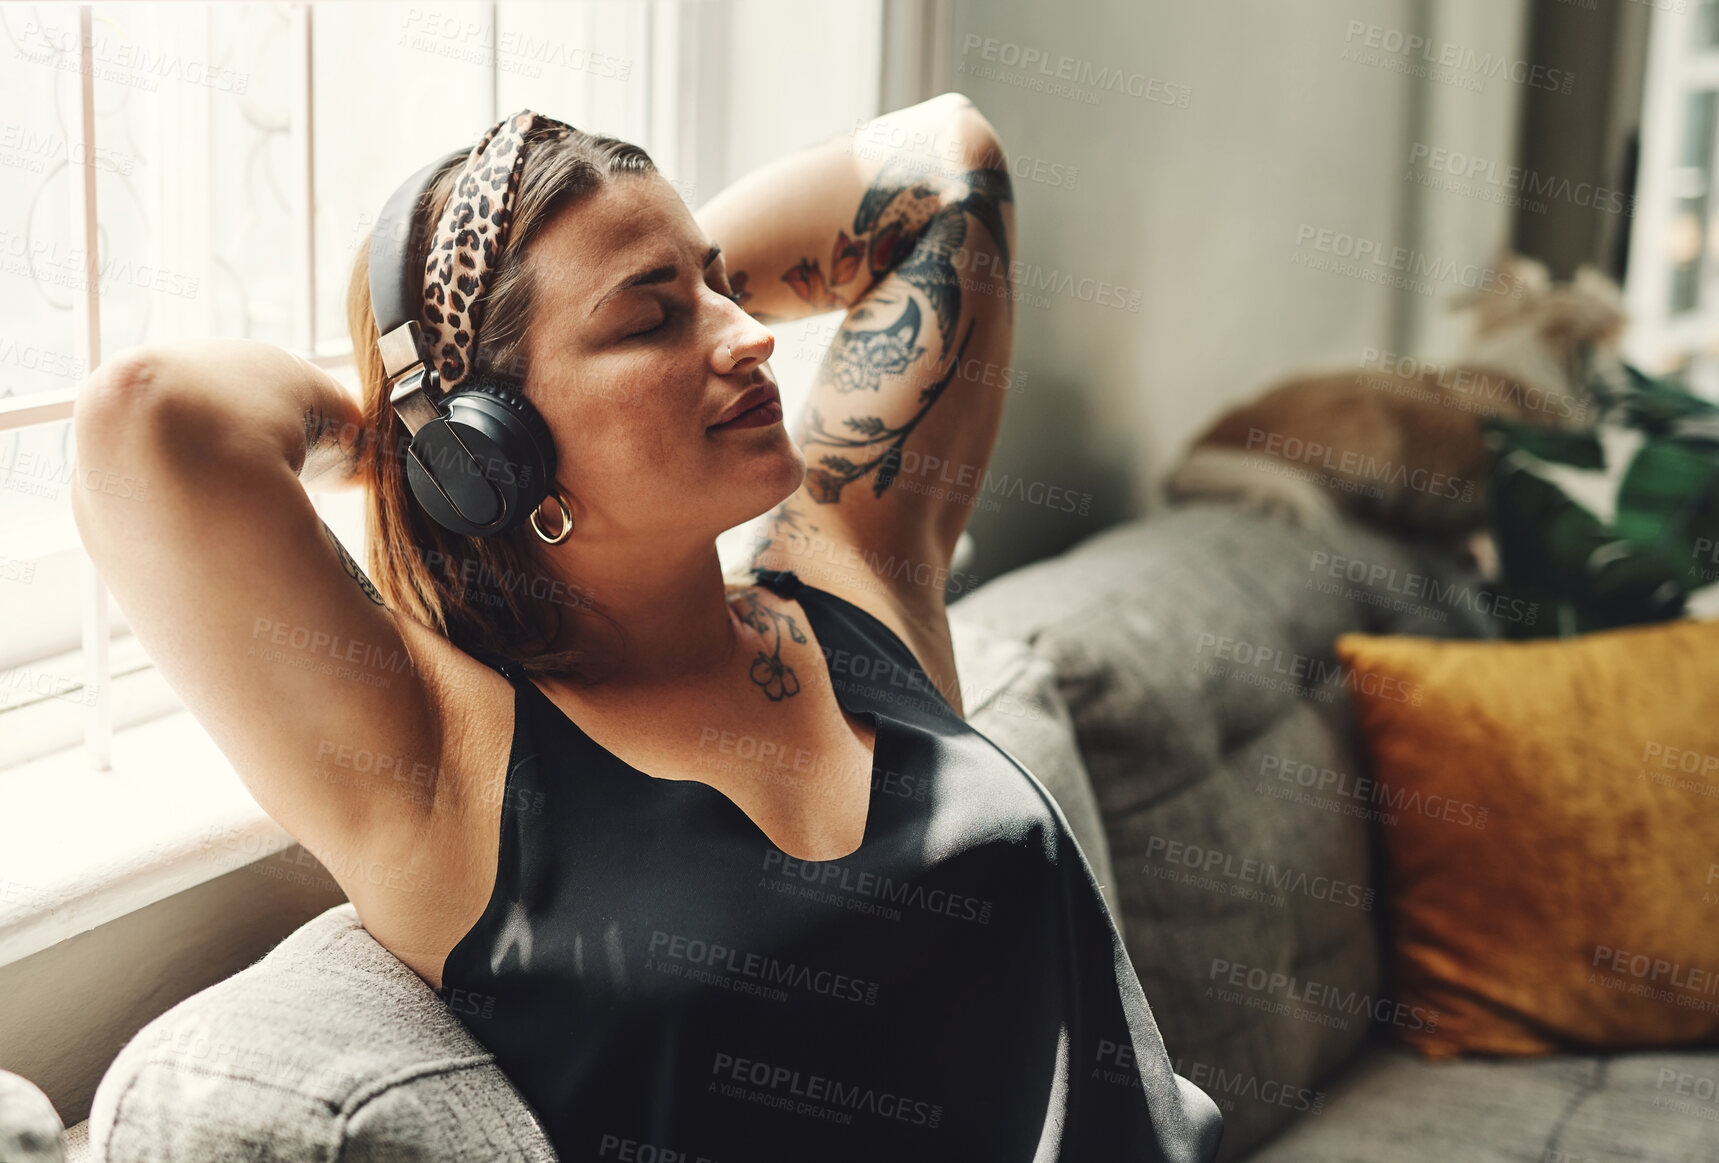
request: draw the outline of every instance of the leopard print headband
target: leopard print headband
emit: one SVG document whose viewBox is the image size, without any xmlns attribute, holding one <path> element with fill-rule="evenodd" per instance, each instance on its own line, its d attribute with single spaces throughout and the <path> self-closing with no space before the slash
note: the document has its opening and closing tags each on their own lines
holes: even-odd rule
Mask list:
<svg viewBox="0 0 1719 1163">
<path fill-rule="evenodd" d="M 456 389 L 471 373 L 484 312 L 484 300 L 508 236 L 525 155 L 525 136 L 538 125 L 559 126 L 571 134 L 574 127 L 526 109 L 498 122 L 483 135 L 464 162 L 443 211 L 426 261 L 422 321 L 426 348 L 437 370 L 443 392 Z"/>
</svg>

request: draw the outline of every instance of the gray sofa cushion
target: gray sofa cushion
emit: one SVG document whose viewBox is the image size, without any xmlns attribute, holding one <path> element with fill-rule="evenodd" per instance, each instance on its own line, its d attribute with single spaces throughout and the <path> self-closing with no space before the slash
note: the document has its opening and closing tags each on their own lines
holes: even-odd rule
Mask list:
<svg viewBox="0 0 1719 1163">
<path fill-rule="evenodd" d="M 1719 1105 L 1713 1089 L 1719 1074 L 1719 1053 L 1652 1053 L 1511 1060 L 1426 1060 L 1402 1048 L 1374 1045 L 1333 1083 L 1318 1115 L 1308 1117 L 1250 1159 L 1249 1163 L 1476 1163 L 1719 1163 Z"/>
<path fill-rule="evenodd" d="M 1013 571 L 951 605 L 950 618 L 1023 638 L 1054 665 L 1100 805 L 1115 870 L 1127 946 L 1179 1073 L 1194 1079 L 1216 1072 L 1249 1080 L 1226 1108 L 1225 1157 L 1233 1160 L 1292 1120 L 1320 1081 L 1368 1038 L 1372 1005 L 1393 1014 L 1380 982 L 1378 911 L 1372 898 L 1367 801 L 1331 792 L 1363 776 L 1345 680 L 1329 648 L 1343 630 L 1473 636 L 1491 633 L 1472 583 L 1450 563 L 1349 525 L 1334 542 L 1231 505 L 1185 506 L 1101 533 L 1059 556 Z M 1421 597 L 1429 576 L 1463 583 L 1434 601 Z M 1312 982 L 1321 1004 L 1298 1002 Z"/>
<path fill-rule="evenodd" d="M 488 1160 L 551 1163 L 556 1159 L 534 1115 L 484 1050 L 423 981 L 367 934 L 349 902 L 329 910 L 299 928 L 257 963 L 180 1003 L 150 1022 L 120 1051 L 95 1092 L 89 1124 L 93 1158 L 114 1163 L 227 1163 L 239 1159 L 289 1163 L 419 1160 Z"/>
<path fill-rule="evenodd" d="M 1021 640 L 952 616 L 950 624 L 964 713 L 968 723 L 1016 759 L 1039 780 L 1056 801 L 1093 872 L 1120 930 L 1122 919 L 1109 848 L 1088 772 L 1082 759 L 1072 719 L 1060 693 L 1055 669 Z"/>
</svg>

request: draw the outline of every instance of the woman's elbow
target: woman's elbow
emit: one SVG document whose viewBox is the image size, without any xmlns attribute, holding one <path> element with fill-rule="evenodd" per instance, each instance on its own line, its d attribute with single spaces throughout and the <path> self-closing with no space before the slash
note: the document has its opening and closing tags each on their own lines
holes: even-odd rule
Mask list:
<svg viewBox="0 0 1719 1163">
<path fill-rule="evenodd" d="M 73 402 L 72 425 L 80 449 L 86 449 L 99 442 L 104 433 L 123 426 L 127 415 L 134 417 L 158 391 L 164 376 L 163 352 L 151 345 L 137 345 L 122 349 L 104 360 L 80 385 Z"/>
<path fill-rule="evenodd" d="M 963 93 L 949 91 L 932 100 L 946 103 L 950 135 L 958 145 L 961 157 L 971 167 L 1006 169 L 1006 159 L 1000 138 L 995 128 L 975 103 Z"/>
</svg>

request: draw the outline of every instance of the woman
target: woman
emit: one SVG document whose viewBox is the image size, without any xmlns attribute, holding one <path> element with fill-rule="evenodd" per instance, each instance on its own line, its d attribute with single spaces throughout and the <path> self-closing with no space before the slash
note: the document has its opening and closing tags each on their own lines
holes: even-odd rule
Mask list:
<svg viewBox="0 0 1719 1163">
<path fill-rule="evenodd" d="M 82 492 L 73 507 L 86 544 L 139 637 L 263 806 L 331 870 L 374 937 L 440 992 L 532 1104 L 562 1159 L 613 1158 L 628 1145 L 661 1158 L 1209 1160 L 1222 1122 L 1208 1097 L 1174 1074 L 1118 935 L 1063 816 L 1035 779 L 964 723 L 943 599 L 948 565 L 996 437 L 1012 340 L 1013 199 L 994 131 L 967 99 L 948 93 L 758 170 L 692 214 L 640 149 L 523 111 L 439 171 L 397 254 L 427 339 L 417 350 L 451 387 L 512 379 L 556 454 L 540 505 L 496 535 L 464 536 L 430 519 L 406 480 L 408 433 L 383 369 L 366 260 L 355 269 L 348 303 L 364 403 L 300 359 L 262 344 L 226 341 L 122 351 L 90 378 L 74 412 L 81 461 L 150 481 L 148 506 Z M 794 438 L 783 427 L 764 320 L 846 309 Z M 370 571 L 361 571 L 314 515 L 301 481 L 328 470 L 369 484 Z M 768 511 L 748 585 L 725 584 L 714 542 L 718 534 Z"/>
</svg>

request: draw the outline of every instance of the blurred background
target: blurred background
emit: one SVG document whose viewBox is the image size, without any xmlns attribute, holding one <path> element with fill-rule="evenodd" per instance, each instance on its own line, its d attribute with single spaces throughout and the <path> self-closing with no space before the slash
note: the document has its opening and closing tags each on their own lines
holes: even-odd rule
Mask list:
<svg viewBox="0 0 1719 1163">
<path fill-rule="evenodd" d="M 1437 357 L 1458 343 L 1450 300 L 1487 287 L 1504 248 L 1541 260 L 1558 280 L 1589 262 L 1622 284 L 1631 317 L 1625 354 L 1651 374 L 1678 372 L 1700 394 L 1719 399 L 1719 255 L 1710 190 L 1719 113 L 1719 4 L 1712 0 L 1170 0 L 1160 3 L 914 0 L 566 0 L 505 3 L 0 4 L 0 661 L 0 802 L 14 819 L 33 819 L 73 785 L 22 773 L 81 744 L 100 769 L 115 735 L 178 710 L 86 563 L 69 512 L 71 396 L 101 356 L 133 344 L 226 335 L 276 342 L 350 376 L 343 296 L 356 248 L 388 193 L 420 165 L 522 106 L 641 144 L 695 209 L 750 168 L 951 88 L 972 97 L 1006 144 L 1018 211 L 1017 323 L 1010 399 L 992 469 L 1056 486 L 1083 499 L 1078 513 L 1031 503 L 979 509 L 967 571 L 987 580 L 1152 509 L 1183 445 L 1223 409 L 1296 369 L 1358 365 L 1370 351 Z M 42 923 L 40 885 L 59 882 L 38 863 L 26 878 L 0 867 L 0 967 L 90 926 L 89 917 Z M 774 364 L 792 411 L 834 331 L 830 315 L 780 327 Z M 356 496 L 325 494 L 316 503 L 350 547 L 363 542 Z M 112 826 L 127 827 L 175 800 L 156 789 Z M 85 851 L 109 842 L 87 814 Z"/>
</svg>

